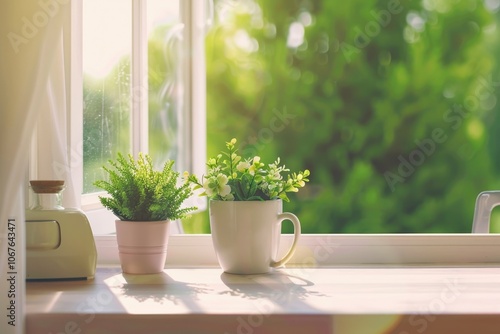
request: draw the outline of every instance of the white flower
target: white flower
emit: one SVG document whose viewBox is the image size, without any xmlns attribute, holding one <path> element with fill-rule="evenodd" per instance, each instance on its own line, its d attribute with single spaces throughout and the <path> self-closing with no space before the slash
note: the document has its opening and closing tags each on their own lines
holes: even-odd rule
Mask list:
<svg viewBox="0 0 500 334">
<path fill-rule="evenodd" d="M 227 184 L 228 180 L 227 176 L 223 174 L 219 174 L 217 177 L 213 177 L 209 178 L 203 183 L 203 187 L 205 191 L 208 196 L 218 195 L 222 197 L 226 197 L 230 194 L 231 190 L 230 186 Z"/>
<path fill-rule="evenodd" d="M 254 175 L 255 175 L 255 172 L 257 172 L 259 168 L 263 166 L 264 165 L 260 163 L 260 158 L 259 156 L 255 156 L 252 160 L 252 164 L 248 169 L 249 174 Z"/>
<path fill-rule="evenodd" d="M 214 192 L 210 186 L 211 184 L 210 179 L 206 179 L 203 184 L 203 188 L 204 188 L 207 195 L 207 196 L 211 196 L 215 193 Z"/>
<path fill-rule="evenodd" d="M 228 180 L 227 176 L 223 174 L 219 174 L 217 177 L 217 192 L 220 196 L 224 197 L 230 194 L 231 190 L 230 186 L 228 184 L 227 186 Z"/>
<path fill-rule="evenodd" d="M 250 167 L 250 163 L 246 161 L 243 161 L 239 163 L 236 168 L 237 168 L 238 171 L 243 173 L 244 172 Z"/>
</svg>

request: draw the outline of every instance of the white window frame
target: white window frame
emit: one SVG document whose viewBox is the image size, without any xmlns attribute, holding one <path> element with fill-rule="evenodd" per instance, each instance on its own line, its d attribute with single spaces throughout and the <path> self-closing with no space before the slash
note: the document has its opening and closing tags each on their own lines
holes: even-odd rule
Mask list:
<svg viewBox="0 0 500 334">
<path fill-rule="evenodd" d="M 454 267 L 463 266 L 497 266 L 500 262 L 500 235 L 492 234 L 342 234 L 306 234 L 300 236 L 295 253 L 287 266 L 291 267 L 360 266 L 428 266 L 439 267 L 450 266 Z M 181 267 L 218 266 L 218 264 L 210 235 L 198 235 L 181 234 L 170 236 L 169 241 L 166 267 Z M 115 239 L 110 236 L 96 237 L 96 242 L 98 250 L 98 264 L 103 266 L 119 264 L 117 244 Z M 286 234 L 281 237 L 280 254 L 284 254 L 293 241 L 293 235 Z"/>
<path fill-rule="evenodd" d="M 187 112 L 183 115 L 181 135 L 178 140 L 183 143 L 183 149 L 177 160 L 183 168 L 197 174 L 203 174 L 206 158 L 206 147 L 205 142 L 206 134 L 205 107 L 206 101 L 205 66 L 204 59 L 199 57 L 192 57 L 189 53 L 186 58 L 192 60 L 183 64 L 184 99 L 183 104 Z M 148 131 L 148 102 L 146 93 L 148 85 L 147 72 L 147 30 L 146 26 L 147 4 L 145 0 L 123 0 L 132 2 L 132 62 L 131 66 L 132 76 L 132 123 L 132 155 L 137 156 L 139 152 L 148 152 L 148 140 L 146 135 Z M 83 125 L 82 106 L 83 94 L 82 51 L 82 19 L 81 14 L 84 0 L 72 0 L 71 27 L 72 31 L 71 54 L 71 139 L 71 151 L 82 152 Z M 205 26 L 196 22 L 205 22 L 204 17 L 206 3 L 202 0 L 191 0 L 187 1 L 179 1 L 181 6 L 181 14 L 184 24 L 183 50 L 192 50 L 192 54 L 203 55 L 204 45 Z M 87 214 L 90 220 L 113 220 L 114 216 L 108 211 L 103 208 L 98 199 L 103 192 L 82 195 L 80 206 Z M 83 166 L 74 172 L 74 180 L 75 188 L 78 194 L 83 193 Z M 188 199 L 186 206 L 197 206 L 199 210 L 206 210 L 206 200 L 195 197 Z M 173 231 L 182 232 L 182 225 L 178 221 Z"/>
<path fill-rule="evenodd" d="M 358 265 L 431 265 L 435 266 L 496 265 L 500 262 L 500 235 L 492 234 L 472 234 L 310 234 L 301 236 L 296 253 L 290 262 L 291 266 L 328 265 L 339 265 L 343 266 Z M 205 144 L 206 133 L 205 123 L 197 120 L 205 119 L 204 110 L 206 89 L 204 80 L 199 77 L 205 73 L 205 63 L 197 62 L 187 69 L 186 74 L 191 77 L 191 85 L 187 87 L 189 99 L 186 105 L 190 112 L 186 121 L 191 130 L 183 139 L 191 150 L 189 167 L 197 174 L 203 174 L 206 159 Z M 212 266 L 217 264 L 210 235 L 171 235 L 167 260 L 167 266 Z M 202 9 L 208 3 L 203 0 L 181 0 L 186 4 L 183 14 L 187 18 L 186 25 L 192 43 L 197 46 L 192 51 L 193 55 L 202 54 L 204 50 L 205 13 Z M 72 69 L 70 105 L 72 110 L 82 110 L 81 45 L 81 32 L 73 35 L 71 64 Z M 95 236 L 99 255 L 98 260 L 99 265 L 115 265 L 119 263 L 115 236 Z M 71 150 L 81 152 L 81 132 L 82 118 L 81 113 L 73 113 L 71 119 L 72 128 L 71 135 Z M 81 12 L 81 0 L 72 0 L 72 18 L 78 18 Z M 291 235 L 283 235 L 281 246 L 282 251 L 291 243 Z M 76 184 L 77 191 L 81 194 L 82 186 L 81 182 Z M 202 99 L 193 99 L 193 94 L 201 94 Z M 92 205 L 85 203 L 86 209 L 92 209 Z M 135 0 L 136 6 L 140 6 L 141 0 Z M 72 27 L 79 23 L 72 21 Z M 80 77 L 73 74 L 80 73 Z"/>
</svg>

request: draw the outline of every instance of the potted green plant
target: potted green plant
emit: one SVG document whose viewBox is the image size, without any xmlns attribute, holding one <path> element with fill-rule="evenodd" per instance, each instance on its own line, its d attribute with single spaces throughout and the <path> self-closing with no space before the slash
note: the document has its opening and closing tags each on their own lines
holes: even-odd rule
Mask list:
<svg viewBox="0 0 500 334">
<path fill-rule="evenodd" d="M 100 201 L 104 207 L 112 211 L 119 218 L 115 221 L 120 260 L 123 272 L 133 274 L 146 274 L 162 272 L 165 264 L 169 234 L 170 221 L 186 217 L 196 207 L 183 207 L 183 203 L 192 193 L 192 189 L 186 184 L 179 184 L 179 173 L 172 169 L 174 162 L 170 160 L 165 163 L 162 170 L 154 170 L 150 155 L 140 153 L 137 160 L 130 154 L 126 156 L 120 153 L 115 160 L 109 160 L 110 166 L 102 167 L 108 176 L 107 180 L 96 181 L 94 185 L 106 191 L 109 196 L 100 196 Z"/>
<path fill-rule="evenodd" d="M 225 272 L 237 274 L 256 274 L 269 272 L 272 268 L 281 266 L 288 262 L 294 253 L 301 229 L 299 219 L 291 213 L 282 213 L 282 201 L 290 201 L 286 193 L 299 191 L 308 182 L 309 170 L 305 170 L 297 173 L 289 173 L 289 169 L 280 164 L 280 158 L 270 164 L 266 164 L 257 156 L 244 158 L 238 155 L 237 142 L 234 138 L 226 144 L 227 150 L 208 160 L 207 165 L 208 169 L 207 174 L 200 179 L 195 175 L 185 174 L 186 181 L 193 186 L 193 190 L 203 189 L 201 194 L 209 198 L 210 225 L 214 247 L 220 265 Z M 282 258 L 277 260 L 282 220 L 290 220 L 294 225 L 294 240 L 289 250 Z"/>
</svg>

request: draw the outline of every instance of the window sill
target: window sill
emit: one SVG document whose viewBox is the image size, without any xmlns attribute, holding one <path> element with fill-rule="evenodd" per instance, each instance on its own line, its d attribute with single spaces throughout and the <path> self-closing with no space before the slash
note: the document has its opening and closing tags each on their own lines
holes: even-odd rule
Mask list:
<svg viewBox="0 0 500 334">
<path fill-rule="evenodd" d="M 289 264 L 295 266 L 309 266 L 356 265 L 360 264 L 369 265 L 454 265 L 458 266 L 482 264 L 493 265 L 500 264 L 500 234 L 303 234 L 299 239 L 296 251 Z M 167 260 L 167 267 L 214 267 L 218 266 L 217 260 L 213 246 L 211 235 L 196 235 L 183 234 L 170 236 L 169 240 Z M 115 236 L 95 236 L 98 253 L 98 264 L 102 266 L 115 266 L 119 264 L 118 250 Z M 280 254 L 284 254 L 293 242 L 293 236 L 285 233 L 281 236 L 280 249 Z"/>
<path fill-rule="evenodd" d="M 124 275 L 118 267 L 99 267 L 94 280 L 84 281 L 27 282 L 26 307 L 26 333 L 229 333 L 365 333 L 417 333 L 469 332 L 492 333 L 500 324 L 500 268 L 496 265 L 462 267 L 414 266 L 320 267 L 279 269 L 268 275 L 242 276 L 223 274 L 219 268 L 168 268 L 160 275 Z"/>
</svg>

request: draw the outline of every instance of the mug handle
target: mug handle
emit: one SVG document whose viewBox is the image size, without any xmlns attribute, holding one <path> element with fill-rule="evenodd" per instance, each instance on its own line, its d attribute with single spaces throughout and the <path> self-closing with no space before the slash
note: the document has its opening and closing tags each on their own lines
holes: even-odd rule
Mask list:
<svg viewBox="0 0 500 334">
<path fill-rule="evenodd" d="M 298 240 L 301 234 L 301 226 L 298 217 L 291 213 L 287 212 L 278 214 L 278 219 L 280 223 L 285 220 L 289 220 L 293 223 L 294 227 L 294 239 L 292 244 L 286 255 L 282 256 L 284 257 L 278 261 L 272 261 L 270 266 L 274 268 L 280 267 L 287 263 L 290 260 L 294 253 L 297 245 Z"/>
<path fill-rule="evenodd" d="M 500 191 L 484 191 L 479 194 L 476 200 L 473 222 L 472 233 L 489 233 L 490 225 L 491 212 L 496 206 L 500 205 Z"/>
</svg>

